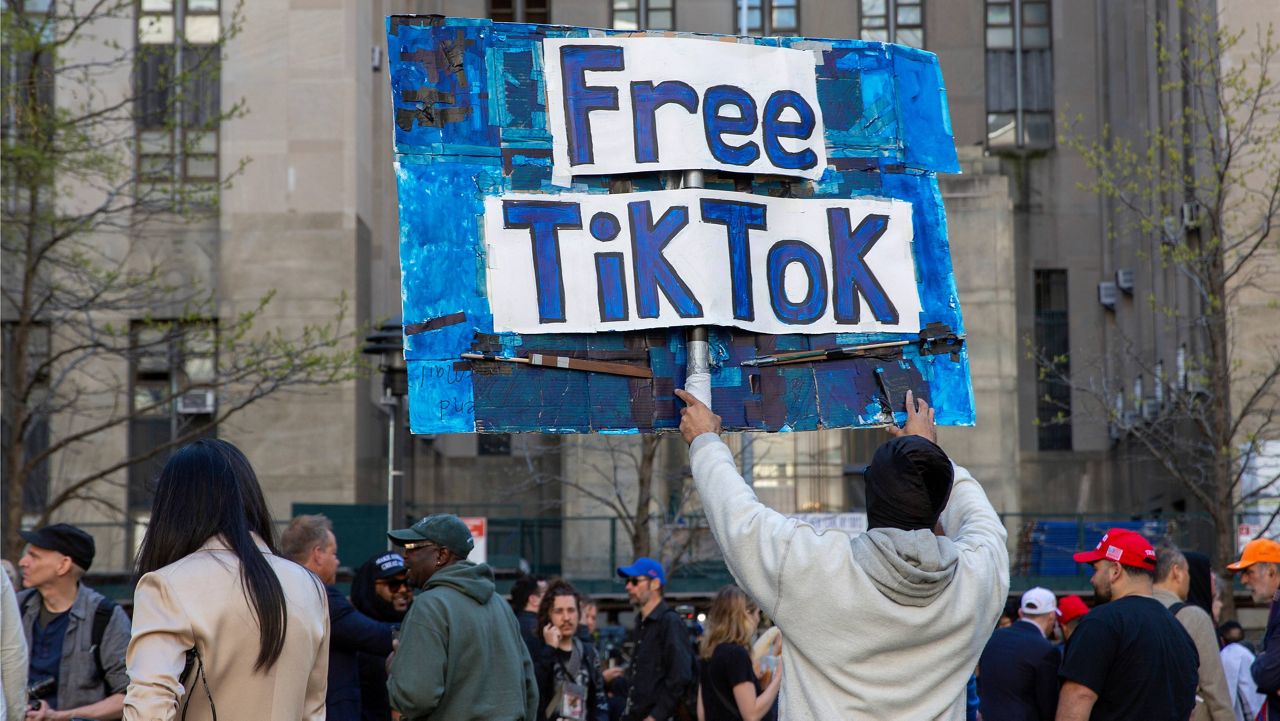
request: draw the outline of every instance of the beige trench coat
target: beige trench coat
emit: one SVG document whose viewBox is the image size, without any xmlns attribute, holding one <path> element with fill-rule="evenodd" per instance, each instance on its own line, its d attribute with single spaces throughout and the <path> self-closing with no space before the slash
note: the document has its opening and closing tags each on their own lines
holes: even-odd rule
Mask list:
<svg viewBox="0 0 1280 721">
<path fill-rule="evenodd" d="M 186 651 L 195 646 L 202 656 L 209 689 L 219 719 L 229 721 L 242 719 L 323 721 L 325 714 L 329 637 L 329 623 L 326 592 L 317 578 L 303 567 L 269 553 L 264 543 L 254 536 L 284 588 L 288 625 L 282 654 L 274 666 L 261 672 L 253 669 L 259 646 L 258 626 L 241 584 L 239 560 L 220 537 L 210 539 L 199 551 L 141 578 L 135 594 L 133 632 L 126 659 L 130 682 L 126 693 L 124 717 L 127 721 L 166 721 L 181 717 L 183 703 L 189 702 L 187 721 L 205 721 L 213 718 L 204 685 L 192 673 L 185 690 L 179 679 L 184 667 Z"/>
</svg>

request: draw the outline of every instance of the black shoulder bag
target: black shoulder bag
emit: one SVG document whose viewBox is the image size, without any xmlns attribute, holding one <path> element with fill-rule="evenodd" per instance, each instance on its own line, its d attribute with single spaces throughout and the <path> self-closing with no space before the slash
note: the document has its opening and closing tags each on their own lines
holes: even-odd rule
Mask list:
<svg viewBox="0 0 1280 721">
<path fill-rule="evenodd" d="M 183 704 L 183 709 L 181 717 L 182 721 L 186 720 L 187 712 L 193 688 L 186 681 L 194 668 L 204 689 L 209 702 L 213 721 L 217 721 L 217 714 L 204 670 L 202 657 L 195 646 L 186 652 L 186 663 L 179 679 L 187 690 L 186 699 Z"/>
</svg>

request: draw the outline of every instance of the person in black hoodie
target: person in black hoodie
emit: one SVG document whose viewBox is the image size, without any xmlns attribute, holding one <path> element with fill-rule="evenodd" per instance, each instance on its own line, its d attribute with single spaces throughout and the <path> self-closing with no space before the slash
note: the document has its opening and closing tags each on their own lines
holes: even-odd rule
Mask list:
<svg viewBox="0 0 1280 721">
<path fill-rule="evenodd" d="M 412 601 L 412 594 L 406 579 L 406 569 L 403 557 L 398 552 L 384 552 L 370 558 L 356 570 L 351 589 L 351 603 L 357 610 L 373 620 L 400 625 Z M 390 721 L 391 714 L 386 685 L 386 657 L 360 652 L 357 656 L 360 680 L 361 721 Z"/>
</svg>

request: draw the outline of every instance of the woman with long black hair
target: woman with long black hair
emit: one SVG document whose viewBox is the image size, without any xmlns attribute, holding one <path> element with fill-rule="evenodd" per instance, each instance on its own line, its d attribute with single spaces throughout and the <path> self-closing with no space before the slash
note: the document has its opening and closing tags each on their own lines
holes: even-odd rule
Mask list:
<svg viewBox="0 0 1280 721">
<path fill-rule="evenodd" d="M 277 555 L 270 516 L 254 471 L 246 458 L 234 445 L 218 439 L 202 439 L 175 452 L 159 475 L 150 521 L 138 555 L 133 632 L 126 659 L 130 680 L 125 701 L 126 720 L 187 719 L 323 719 L 329 639 L 326 594 L 317 578 L 302 567 Z"/>
</svg>

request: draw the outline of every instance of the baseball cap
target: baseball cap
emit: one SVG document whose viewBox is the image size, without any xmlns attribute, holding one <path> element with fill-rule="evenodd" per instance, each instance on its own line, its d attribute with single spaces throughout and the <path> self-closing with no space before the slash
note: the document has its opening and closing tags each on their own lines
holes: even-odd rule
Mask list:
<svg viewBox="0 0 1280 721">
<path fill-rule="evenodd" d="M 1073 558 L 1078 563 L 1092 563 L 1102 560 L 1107 560 L 1137 568 L 1154 571 L 1156 567 L 1156 559 L 1154 549 L 1147 539 L 1135 531 L 1119 528 L 1112 528 L 1103 535 L 1095 549 L 1074 553 Z"/>
<path fill-rule="evenodd" d="M 661 564 L 657 561 L 651 558 L 645 557 L 639 557 L 632 565 L 617 568 L 617 575 L 624 578 L 639 577 L 643 576 L 658 579 L 661 585 L 666 586 L 665 573 Z"/>
<path fill-rule="evenodd" d="M 408 528 L 390 531 L 387 535 L 396 544 L 403 545 L 420 541 L 428 541 L 436 544 L 463 558 L 467 557 L 474 548 L 474 540 L 467 524 L 453 514 L 432 514 L 421 519 Z"/>
<path fill-rule="evenodd" d="M 1064 625 L 1088 613 L 1089 609 L 1081 597 L 1074 595 L 1069 595 L 1064 597 L 1058 602 L 1058 606 L 1056 611 L 1060 623 Z"/>
<path fill-rule="evenodd" d="M 377 557 L 374 562 L 376 570 L 373 576 L 377 579 L 383 579 L 406 573 L 406 568 L 402 554 L 394 552 L 387 552 Z"/>
<path fill-rule="evenodd" d="M 1248 542 L 1245 546 L 1238 562 L 1226 565 L 1226 568 L 1234 572 L 1242 570 L 1256 563 L 1263 562 L 1280 563 L 1280 543 L 1270 539 L 1259 538 Z"/>
<path fill-rule="evenodd" d="M 89 570 L 96 552 L 95 542 L 92 536 L 77 527 L 62 522 L 31 531 L 20 531 L 19 536 L 29 544 L 38 548 L 56 551 L 70 557 L 75 564 L 84 570 Z"/>
<path fill-rule="evenodd" d="M 1021 598 L 1020 608 L 1021 612 L 1031 615 L 1041 615 L 1055 611 L 1057 607 L 1055 595 L 1048 589 L 1041 587 L 1034 587 L 1024 593 Z"/>
</svg>

